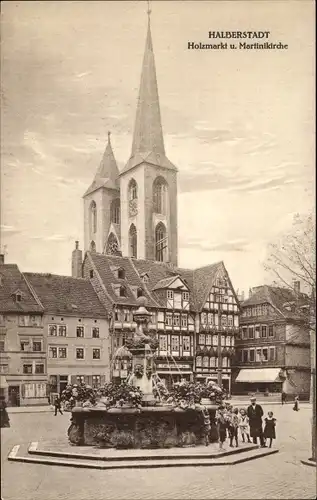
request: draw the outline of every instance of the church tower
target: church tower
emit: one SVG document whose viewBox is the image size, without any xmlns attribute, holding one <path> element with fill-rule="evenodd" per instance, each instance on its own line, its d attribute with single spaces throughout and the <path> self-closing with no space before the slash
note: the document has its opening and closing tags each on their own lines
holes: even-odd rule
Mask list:
<svg viewBox="0 0 317 500">
<path fill-rule="evenodd" d="M 84 241 L 85 251 L 95 251 L 99 253 L 117 253 L 120 246 L 120 202 L 119 179 L 119 170 L 113 152 L 110 139 L 110 132 L 108 132 L 108 142 L 101 162 L 99 168 L 91 185 L 83 196 L 84 200 Z"/>
<path fill-rule="evenodd" d="M 120 175 L 121 223 L 121 249 L 123 255 L 141 259 L 145 259 L 168 262 L 177 265 L 178 248 L 177 225 L 177 168 L 166 158 L 163 136 L 155 64 L 152 42 L 149 10 L 148 15 L 148 26 L 137 107 L 131 156 Z"/>
</svg>

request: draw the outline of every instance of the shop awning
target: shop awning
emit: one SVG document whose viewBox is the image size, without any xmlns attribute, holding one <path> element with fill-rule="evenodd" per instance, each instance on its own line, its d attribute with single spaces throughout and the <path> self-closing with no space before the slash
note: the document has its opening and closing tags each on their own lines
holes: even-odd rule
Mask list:
<svg viewBox="0 0 317 500">
<path fill-rule="evenodd" d="M 281 381 L 279 377 L 280 372 L 281 368 L 257 368 L 255 369 L 241 369 L 236 379 L 236 382 L 241 382 L 258 383 L 262 382 L 267 383 L 272 382 Z"/>
<path fill-rule="evenodd" d="M 0 387 L 1 389 L 5 389 L 8 388 L 8 383 L 7 385 L 6 377 L 4 375 L 0 375 Z"/>
</svg>

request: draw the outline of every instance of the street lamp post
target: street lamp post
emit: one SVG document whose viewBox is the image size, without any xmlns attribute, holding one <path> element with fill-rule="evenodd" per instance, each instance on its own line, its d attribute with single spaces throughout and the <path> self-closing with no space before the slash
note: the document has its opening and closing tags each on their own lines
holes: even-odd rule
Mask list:
<svg viewBox="0 0 317 500">
<path fill-rule="evenodd" d="M 311 338 L 311 392 L 312 414 L 312 455 L 310 460 L 316 462 L 316 357 L 315 359 L 316 353 L 316 338 L 315 331 L 311 330 L 310 334 Z"/>
<path fill-rule="evenodd" d="M 217 351 L 218 361 L 217 380 L 218 386 L 221 387 L 222 385 L 222 355 L 221 336 L 221 311 L 219 306 L 218 315 L 218 336 Z"/>
</svg>

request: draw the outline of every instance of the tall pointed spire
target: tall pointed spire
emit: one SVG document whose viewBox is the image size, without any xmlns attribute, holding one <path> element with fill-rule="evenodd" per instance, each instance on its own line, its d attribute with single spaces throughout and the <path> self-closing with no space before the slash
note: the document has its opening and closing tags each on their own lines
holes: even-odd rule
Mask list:
<svg viewBox="0 0 317 500">
<path fill-rule="evenodd" d="M 139 153 L 156 153 L 165 155 L 159 100 L 155 64 L 152 41 L 150 18 L 150 9 L 148 4 L 148 24 L 146 41 L 142 69 L 134 132 L 132 150 L 132 155 Z"/>
<path fill-rule="evenodd" d="M 106 148 L 101 162 L 94 179 L 91 185 L 88 189 L 85 194 L 86 195 L 92 192 L 101 187 L 106 187 L 112 189 L 119 189 L 119 171 L 114 155 L 112 148 L 110 137 L 112 133 L 108 132 L 108 140 Z"/>
</svg>

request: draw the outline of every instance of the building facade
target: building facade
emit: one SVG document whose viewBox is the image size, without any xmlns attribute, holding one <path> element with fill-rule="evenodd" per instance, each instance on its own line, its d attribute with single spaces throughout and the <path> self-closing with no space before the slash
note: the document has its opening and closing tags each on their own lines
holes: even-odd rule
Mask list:
<svg viewBox="0 0 317 500">
<path fill-rule="evenodd" d="M 299 282 L 296 282 L 294 290 L 267 286 L 260 286 L 253 289 L 250 297 L 241 304 L 241 324 L 240 333 L 237 343 L 236 355 L 233 370 L 233 391 L 237 394 L 246 394 L 257 391 L 261 392 L 278 393 L 283 392 L 292 397 L 296 394 L 304 398 L 309 397 L 310 383 L 310 348 L 309 325 L 309 298 L 301 292 Z"/>
<path fill-rule="evenodd" d="M 4 256 L 1 256 L 0 271 L 0 362 L 1 394 L 6 398 L 9 406 L 42 404 L 47 402 L 47 386 L 46 338 L 44 333 L 43 318 L 44 312 L 43 308 L 22 274 L 19 270 L 17 265 L 4 263 Z"/>
</svg>

